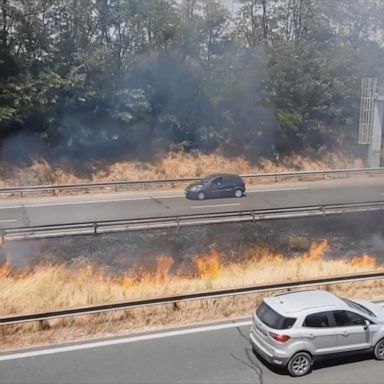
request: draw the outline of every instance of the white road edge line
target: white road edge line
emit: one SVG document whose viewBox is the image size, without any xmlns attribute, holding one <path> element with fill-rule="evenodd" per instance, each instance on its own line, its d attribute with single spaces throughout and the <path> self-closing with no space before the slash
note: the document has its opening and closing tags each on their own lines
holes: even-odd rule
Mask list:
<svg viewBox="0 0 384 384">
<path fill-rule="evenodd" d="M 25 358 L 61 353 L 95 348 L 143 341 L 190 334 L 213 331 L 237 327 L 250 326 L 252 321 L 242 321 L 234 323 L 230 323 L 208 326 L 187 329 L 164 332 L 118 339 L 87 343 L 61 347 L 16 353 L 5 355 L 0 355 L 0 361 L 6 361 Z"/>
<path fill-rule="evenodd" d="M 233 206 L 240 206 L 240 203 L 228 203 L 230 204 L 225 204 L 209 205 L 192 206 L 189 208 L 193 209 L 208 208 L 220 207 Z"/>
<path fill-rule="evenodd" d="M 291 187 L 293 188 L 287 187 L 289 188 L 279 188 L 269 189 L 253 190 L 249 190 L 249 193 L 256 193 L 269 192 L 273 192 L 297 190 L 307 190 L 310 188 L 308 187 Z"/>
<path fill-rule="evenodd" d="M 162 197 L 162 196 L 153 197 L 149 196 L 145 197 L 125 198 L 120 199 L 102 200 L 75 201 L 62 203 L 56 203 L 34 204 L 23 204 L 11 206 L 4 206 L 0 207 L 0 209 L 15 209 L 23 207 L 24 208 L 44 207 L 51 206 L 59 206 L 74 205 L 89 204 L 106 203 L 126 201 L 146 200 L 150 200 L 154 198 L 161 199 L 166 199 L 178 197 L 182 197 L 184 195 L 176 195 L 174 196 L 166 196 Z"/>
</svg>

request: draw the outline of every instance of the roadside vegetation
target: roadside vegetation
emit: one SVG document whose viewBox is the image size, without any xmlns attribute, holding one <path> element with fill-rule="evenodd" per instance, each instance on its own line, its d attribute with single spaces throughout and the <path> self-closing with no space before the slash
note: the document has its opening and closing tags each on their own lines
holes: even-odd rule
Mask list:
<svg viewBox="0 0 384 384">
<path fill-rule="evenodd" d="M 384 3 L 380 0 L 234 0 L 232 6 L 218 0 L 113 0 L 109 1 L 3 0 L 0 7 L 2 26 L 0 33 L 0 159 L 14 164 L 25 164 L 34 156 L 45 158 L 49 164 L 65 162 L 69 159 L 79 163 L 102 159 L 112 162 L 124 160 L 152 161 L 159 155 L 174 151 L 213 153 L 218 150 L 230 157 L 242 156 L 252 162 L 256 159 L 315 151 L 356 153 L 361 77 L 384 78 L 383 65 L 384 49 L 382 44 Z"/>
<path fill-rule="evenodd" d="M 193 292 L 310 278 L 371 271 L 383 268 L 374 258 L 367 255 L 359 257 L 330 259 L 325 256 L 329 247 L 326 241 L 311 244 L 309 250 L 289 257 L 273 250 L 259 247 L 248 248 L 242 261 L 229 261 L 222 263 L 220 255 L 213 247 L 207 254 L 193 256 L 190 265 L 183 264 L 176 266 L 172 258 L 165 256 L 157 257 L 157 266 L 149 267 L 140 266 L 117 275 L 112 273 L 106 268 L 89 264 L 85 259 L 66 265 L 40 265 L 28 270 L 20 271 L 13 269 L 7 262 L 0 268 L 0 315 L 40 312 L 80 306 L 148 298 Z M 37 325 L 33 324 L 1 327 L 2 337 L 2 348 L 9 348 L 37 342 L 64 341 L 104 333 L 132 332 L 147 329 L 154 329 L 174 325 L 249 316 L 262 296 L 258 295 L 210 300 L 123 311 L 103 315 L 54 320 Z M 384 281 L 375 281 L 356 284 L 344 284 L 330 289 L 352 297 L 369 298 L 384 298 Z"/>
<path fill-rule="evenodd" d="M 160 157 L 155 161 L 148 162 L 130 161 L 121 161 L 110 164 L 99 162 L 85 163 L 81 166 L 65 166 L 58 164 L 54 165 L 43 160 L 37 160 L 27 166 L 18 167 L 11 164 L 0 166 L 0 187 L 47 184 L 71 184 L 89 182 L 100 182 L 130 180 L 144 180 L 178 178 L 198 177 L 217 172 L 245 174 L 250 173 L 265 173 L 301 170 L 360 168 L 364 166 L 362 160 L 358 158 L 332 153 L 310 156 L 291 155 L 282 158 L 276 157 L 272 159 L 261 159 L 255 164 L 242 157 L 230 158 L 217 154 L 209 154 L 198 153 L 190 154 L 183 152 L 175 152 Z M 170 188 L 170 184 L 165 187 Z"/>
</svg>

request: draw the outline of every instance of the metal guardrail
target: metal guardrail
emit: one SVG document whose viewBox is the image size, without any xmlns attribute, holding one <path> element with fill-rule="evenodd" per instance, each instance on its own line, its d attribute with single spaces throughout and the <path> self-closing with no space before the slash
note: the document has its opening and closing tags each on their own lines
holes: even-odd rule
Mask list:
<svg viewBox="0 0 384 384">
<path fill-rule="evenodd" d="M 151 229 L 179 228 L 183 227 L 201 225 L 229 223 L 252 222 L 267 220 L 305 217 L 324 216 L 347 213 L 367 212 L 372 211 L 384 210 L 384 201 L 374 201 L 376 202 L 334 204 L 319 206 L 296 207 L 286 208 L 276 208 L 260 210 L 232 211 L 217 213 L 204 213 L 179 216 L 169 216 L 149 218 L 124 220 L 115 220 L 92 222 L 76 223 L 53 225 L 24 227 L 3 229 L 0 233 L 2 241 L 9 240 L 17 240 L 79 235 L 93 235 L 105 233 Z"/>
<path fill-rule="evenodd" d="M 293 288 L 308 288 L 316 286 L 329 285 L 333 285 L 343 283 L 349 283 L 380 279 L 384 279 L 384 271 L 378 272 L 370 272 L 359 274 L 348 275 L 309 279 L 301 281 L 284 282 L 261 285 L 218 290 L 184 294 L 165 297 L 157 297 L 148 299 L 125 302 L 119 302 L 108 304 L 81 307 L 47 312 L 0 317 L 0 325 L 12 325 L 35 321 L 41 321 L 83 315 L 97 314 L 119 310 L 133 309 L 135 308 L 177 303 L 198 300 L 205 300 L 217 298 L 222 298 L 241 295 L 292 289 Z"/>
<path fill-rule="evenodd" d="M 160 179 L 156 180 L 117 181 L 111 182 L 84 183 L 78 184 L 46 185 L 25 186 L 1 188 L 0 193 L 7 193 L 9 194 L 20 193 L 22 197 L 23 193 L 44 192 L 50 192 L 54 195 L 59 191 L 83 190 L 87 192 L 92 189 L 102 189 L 109 188 L 119 192 L 119 188 L 133 186 L 142 185 L 144 188 L 148 185 L 170 184 L 181 183 L 186 183 L 201 180 L 201 177 L 192 177 L 190 178 Z M 348 177 L 351 175 L 364 174 L 371 176 L 375 174 L 384 174 L 384 168 L 363 168 L 359 169 L 320 170 L 316 171 L 302 171 L 278 173 L 243 174 L 239 176 L 245 179 L 275 179 L 275 181 L 286 178 L 296 178 L 300 179 L 304 177 L 315 176 L 323 177 L 336 175 Z"/>
</svg>

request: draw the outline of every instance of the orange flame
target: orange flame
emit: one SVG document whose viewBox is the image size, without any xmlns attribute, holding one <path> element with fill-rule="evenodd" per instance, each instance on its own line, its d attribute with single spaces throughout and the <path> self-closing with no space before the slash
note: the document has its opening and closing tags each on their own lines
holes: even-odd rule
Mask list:
<svg viewBox="0 0 384 384">
<path fill-rule="evenodd" d="M 130 288 L 139 285 L 137 284 L 163 283 L 167 281 L 171 278 L 171 269 L 174 263 L 174 258 L 167 256 L 160 256 L 156 258 L 156 270 L 153 274 L 145 266 L 141 266 L 134 271 L 126 272 L 122 278 L 118 280 L 119 284 L 126 288 Z"/>
<path fill-rule="evenodd" d="M 156 258 L 157 266 L 157 267 L 155 275 L 155 281 L 161 283 L 165 282 L 165 281 L 169 280 L 170 276 L 170 271 L 174 263 L 174 259 L 172 257 L 168 256 L 160 256 Z"/>
<path fill-rule="evenodd" d="M 204 278 L 211 280 L 215 279 L 219 277 L 222 271 L 222 267 L 220 264 L 220 259 L 218 251 L 214 248 L 211 248 L 208 254 L 202 255 L 194 256 L 192 260 L 194 264 L 197 271 L 198 276 Z"/>
<path fill-rule="evenodd" d="M 377 267 L 377 262 L 375 258 L 371 256 L 364 254 L 363 256 L 357 257 L 352 258 L 348 265 L 350 265 L 354 267 L 363 268 L 361 267 L 368 268 L 372 268 L 372 269 Z"/>
<path fill-rule="evenodd" d="M 7 261 L 1 265 L 0 266 L 0 278 L 5 278 L 10 276 L 12 271 L 12 269 L 11 264 Z"/>
<path fill-rule="evenodd" d="M 323 257 L 325 253 L 325 252 L 329 250 L 329 245 L 327 240 L 324 240 L 320 242 L 312 242 L 311 246 L 308 252 L 305 257 L 305 261 L 320 261 Z"/>
<path fill-rule="evenodd" d="M 194 272 L 191 273 L 190 266 L 182 264 L 176 270 L 172 269 L 175 263 L 174 258 L 167 256 L 157 256 L 155 268 L 143 265 L 129 270 L 117 277 L 110 274 L 106 268 L 101 267 L 90 264 L 88 260 L 80 260 L 70 267 L 70 280 L 86 284 L 90 282 L 113 284 L 117 284 L 127 289 L 133 288 L 168 284 L 173 279 L 188 279 L 199 278 L 210 282 L 221 277 L 227 265 L 231 268 L 231 262 L 222 265 L 219 253 L 215 247 L 211 247 L 208 253 L 192 257 Z M 246 250 L 245 262 L 254 262 L 260 265 L 271 265 L 276 270 L 287 268 L 290 258 L 275 250 L 258 246 Z M 329 243 L 325 240 L 320 242 L 313 242 L 308 252 L 303 255 L 295 255 L 294 259 L 297 263 L 300 272 L 307 267 L 312 270 L 315 275 L 322 272 L 323 266 L 322 260 L 325 253 L 329 248 Z M 342 258 L 342 262 L 348 271 L 352 272 L 358 270 L 373 270 L 382 266 L 373 256 L 364 255 L 350 259 Z M 0 278 L 23 279 L 45 267 L 53 267 L 48 265 L 21 270 L 12 267 L 8 259 L 0 267 Z M 235 260 L 235 264 L 239 262 Z"/>
</svg>

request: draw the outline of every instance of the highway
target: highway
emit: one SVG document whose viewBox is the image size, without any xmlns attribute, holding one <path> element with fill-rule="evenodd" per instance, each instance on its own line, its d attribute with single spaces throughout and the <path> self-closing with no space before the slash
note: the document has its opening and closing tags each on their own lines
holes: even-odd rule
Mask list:
<svg viewBox="0 0 384 384">
<path fill-rule="evenodd" d="M 370 178 L 362 178 L 338 179 L 319 181 L 276 184 L 254 185 L 247 188 L 246 196 L 240 198 L 212 199 L 201 201 L 186 200 L 183 190 L 140 192 L 110 193 L 74 196 L 35 198 L 0 201 L 0 229 L 46 225 L 77 223 L 89 222 L 101 220 L 117 220 L 186 215 L 200 213 L 209 213 L 276 208 L 283 208 L 303 206 L 346 203 L 367 202 L 384 200 L 384 178 L 379 176 Z"/>
<path fill-rule="evenodd" d="M 282 384 L 289 383 L 368 384 L 373 383 L 382 384 L 384 375 L 384 362 L 376 361 L 369 355 L 359 355 L 355 357 L 341 358 L 326 362 L 315 364 L 313 372 L 303 378 L 292 378 L 284 372 L 268 366 L 254 355 L 248 341 L 248 332 L 251 321 L 247 319 L 233 323 L 221 323 L 195 328 L 187 328 L 98 341 L 22 351 L 11 354 L 0 354 L 0 383 L 122 383 L 160 383 L 238 383 L 267 384 L 273 383 Z"/>
</svg>

